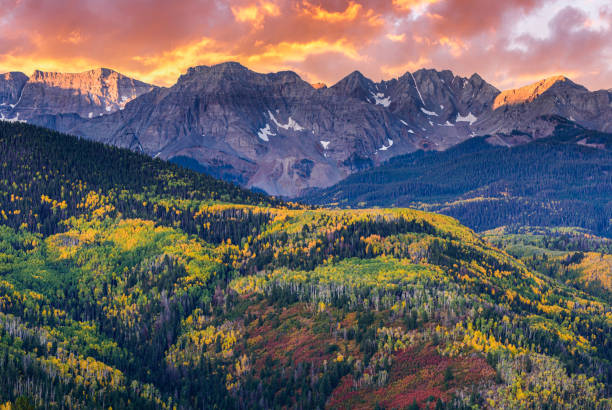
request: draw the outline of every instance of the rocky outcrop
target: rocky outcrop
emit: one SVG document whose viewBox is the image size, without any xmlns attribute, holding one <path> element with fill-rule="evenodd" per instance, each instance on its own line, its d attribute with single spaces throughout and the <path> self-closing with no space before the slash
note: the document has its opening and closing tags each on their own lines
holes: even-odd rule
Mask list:
<svg viewBox="0 0 612 410">
<path fill-rule="evenodd" d="M 110 69 L 102 68 L 81 73 L 58 73 L 37 71 L 29 78 L 23 73 L 8 73 L 0 75 L 0 109 L 1 119 L 16 121 L 25 121 L 54 128 L 58 120 L 57 115 L 65 115 L 83 118 L 91 118 L 108 114 L 123 109 L 128 102 L 156 88 L 150 85 L 130 78 Z"/>
<path fill-rule="evenodd" d="M 152 90 L 153 86 L 144 83 L 130 78 L 110 69 L 101 68 L 81 73 L 60 73 L 35 71 L 23 88 L 20 99 L 13 111 L 23 119 L 41 122 L 36 120 L 50 115 L 65 114 L 75 114 L 84 118 L 91 118 L 111 113 L 123 109 L 128 102 L 143 94 Z"/>
<path fill-rule="evenodd" d="M 14 121 L 18 120 L 18 117 L 12 113 L 14 106 L 18 103 L 22 90 L 28 79 L 28 78 L 25 74 L 18 72 L 12 72 L 10 73 L 0 74 L 0 120 L 10 121 Z"/>
<path fill-rule="evenodd" d="M 19 72 L 9 72 L 11 73 L 0 74 L 0 106 L 6 106 L 15 105 L 18 101 L 22 90 L 29 78 L 24 74 Z"/>
</svg>

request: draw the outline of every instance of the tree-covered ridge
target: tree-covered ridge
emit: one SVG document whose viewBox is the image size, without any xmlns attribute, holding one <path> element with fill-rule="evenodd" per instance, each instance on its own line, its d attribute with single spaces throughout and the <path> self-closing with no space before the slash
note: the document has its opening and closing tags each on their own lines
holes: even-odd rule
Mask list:
<svg viewBox="0 0 612 410">
<path fill-rule="evenodd" d="M 608 302 L 612 302 L 612 240 L 595 236 L 577 228 L 549 229 L 551 228 L 525 227 L 517 229 L 509 229 L 505 226 L 485 233 L 486 240 L 516 257 L 523 260 L 527 266 L 544 274 L 555 278 L 561 282 L 587 292 Z"/>
<path fill-rule="evenodd" d="M 612 135 L 559 125 L 552 137 L 513 147 L 489 145 L 489 137 L 476 137 L 446 151 L 419 152 L 394 158 L 381 166 L 352 175 L 334 186 L 311 194 L 303 199 L 307 202 L 345 207 L 409 206 L 450 215 L 479 232 L 505 225 L 530 226 L 575 226 L 585 228 L 599 235 L 611 236 L 612 206 Z"/>
<path fill-rule="evenodd" d="M 18 229 L 23 223 L 31 230 L 47 234 L 62 231 L 62 221 L 72 216 L 89 215 L 94 211 L 111 216 L 135 217 L 159 220 L 167 225 L 182 224 L 184 229 L 191 232 L 204 222 L 215 224 L 202 209 L 216 203 L 286 206 L 283 202 L 189 170 L 124 149 L 112 147 L 20 123 L 0 122 L 0 219 Z M 248 218 L 252 215 L 230 215 L 226 218 Z"/>
<path fill-rule="evenodd" d="M 231 203 L 216 196 L 223 185 L 204 184 L 194 193 L 174 188 L 201 177 L 158 161 L 141 159 L 159 165 L 160 173 L 152 172 L 151 188 L 127 185 L 120 190 L 80 190 L 84 178 L 59 169 L 31 187 L 17 176 L 62 153 L 52 146 L 68 138 L 20 124 L 15 133 L 28 132 L 51 146 L 46 151 L 31 145 L 38 158 L 32 166 L 28 144 L 21 143 L 23 161 L 13 168 L 5 167 L 0 198 L 20 195 L 18 212 L 6 212 L 0 223 L 0 402 L 52 408 L 381 408 L 465 408 L 472 406 L 495 408 L 610 408 L 612 311 L 607 300 L 572 282 L 560 282 L 555 275 L 534 269 L 529 259 L 518 260 L 478 236 L 451 217 L 407 209 L 346 210 L 299 209 L 239 190 L 243 203 Z M 111 148 L 108 163 L 118 164 L 116 156 L 135 155 Z M 177 171 L 155 183 L 166 167 Z M 52 203 L 75 198 L 73 208 Z M 108 177 L 131 170 L 110 168 Z M 98 180 L 106 180 L 101 164 L 90 165 L 101 172 Z M 31 215 L 36 224 L 22 219 L 22 214 Z M 96 163 L 94 154 L 86 161 Z M 58 191 L 41 191 L 49 186 Z"/>
</svg>

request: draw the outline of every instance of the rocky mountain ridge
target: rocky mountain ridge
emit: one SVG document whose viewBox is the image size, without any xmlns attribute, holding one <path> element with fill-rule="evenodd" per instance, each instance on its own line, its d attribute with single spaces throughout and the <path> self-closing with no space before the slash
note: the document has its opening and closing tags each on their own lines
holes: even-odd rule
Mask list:
<svg viewBox="0 0 612 410">
<path fill-rule="evenodd" d="M 551 134 L 556 126 L 555 122 L 545 123 L 541 121 L 541 116 L 560 116 L 574 122 L 583 127 L 603 132 L 612 132 L 612 93 L 608 90 L 589 91 L 586 87 L 575 83 L 566 77 L 562 76 L 554 76 L 515 90 L 508 90 L 501 93 L 495 99 L 492 112 L 478 124 L 477 129 L 478 134 L 492 134 L 509 133 L 516 130 L 529 134 L 533 138 L 545 137 Z"/>
<path fill-rule="evenodd" d="M 17 121 L 25 121 L 54 128 L 55 116 L 65 114 L 75 115 L 79 117 L 88 119 L 107 114 L 123 109 L 128 102 L 154 89 L 155 87 L 106 68 L 100 68 L 80 73 L 69 73 L 47 72 L 37 70 L 29 77 L 22 73 L 9 73 L 0 75 L 0 103 L 3 119 Z"/>
<path fill-rule="evenodd" d="M 171 88 L 156 88 L 102 68 L 76 76 L 36 72 L 25 84 L 17 101 L 14 91 L 24 79 L 14 73 L 0 77 L 0 101 L 3 119 L 23 120 L 110 144 L 142 151 L 152 156 L 170 160 L 274 195 L 295 196 L 310 188 L 329 186 L 357 171 L 375 166 L 395 156 L 420 150 L 444 150 L 476 135 L 491 135 L 490 142 L 505 145 L 521 144 L 550 134 L 556 126 L 555 117 L 562 117 L 588 128 L 608 132 L 612 127 L 612 92 L 605 90 L 592 92 L 564 77 L 554 77 L 520 89 L 500 92 L 476 74 L 468 78 L 457 76 L 451 72 L 422 69 L 388 81 L 375 82 L 355 71 L 330 87 L 306 83 L 295 73 L 288 71 L 266 74 L 256 73 L 236 62 L 190 68 Z"/>
</svg>

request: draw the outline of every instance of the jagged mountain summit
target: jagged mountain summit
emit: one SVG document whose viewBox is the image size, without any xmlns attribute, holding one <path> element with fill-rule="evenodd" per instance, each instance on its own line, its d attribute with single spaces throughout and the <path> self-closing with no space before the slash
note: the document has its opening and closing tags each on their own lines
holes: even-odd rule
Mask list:
<svg viewBox="0 0 612 410">
<path fill-rule="evenodd" d="M 612 92 L 605 90 L 592 92 L 564 77 L 554 77 L 523 88 L 501 92 L 476 74 L 468 78 L 457 76 L 450 71 L 422 69 L 388 81 L 375 82 L 356 71 L 329 87 L 319 84 L 310 85 L 291 71 L 266 74 L 256 73 L 237 63 L 230 62 L 211 66 L 192 67 L 170 88 L 157 88 L 104 69 L 78 74 L 36 73 L 29 79 L 22 74 L 12 73 L 0 77 L 0 111 L 3 119 L 22 120 L 106 143 L 137 150 L 275 195 L 295 196 L 311 188 L 328 187 L 355 172 L 375 166 L 393 157 L 419 150 L 444 150 L 477 135 L 490 135 L 489 144 L 516 145 L 550 135 L 557 125 L 555 118 L 563 117 L 587 128 L 602 131 L 612 131 Z"/>
<path fill-rule="evenodd" d="M 147 92 L 151 91 L 155 87 L 106 68 L 100 68 L 80 73 L 64 73 L 36 71 L 28 78 L 24 73 L 10 73 L 0 76 L 0 104 L 4 108 L 3 119 L 18 121 L 25 121 L 47 126 L 54 128 L 54 117 L 61 114 L 70 114 L 85 118 L 91 118 L 114 112 L 123 109 L 128 102 Z"/>
<path fill-rule="evenodd" d="M 608 90 L 591 91 L 563 76 L 554 76 L 518 89 L 505 91 L 499 94 L 494 101 L 491 114 L 478 123 L 476 129 L 479 134 L 501 134 L 520 131 L 532 139 L 544 137 L 551 135 L 557 125 L 556 121 L 542 121 L 543 116 L 549 117 L 560 116 L 576 123 L 583 127 L 604 132 L 612 132 L 612 93 Z"/>
<path fill-rule="evenodd" d="M 572 82 L 566 76 L 553 76 L 517 89 L 512 89 L 501 92 L 495 99 L 493 106 L 493 110 L 505 106 L 514 106 L 526 103 L 530 103 L 554 87 L 562 88 L 564 84 L 582 91 L 587 89 Z"/>
<path fill-rule="evenodd" d="M 441 71 L 421 69 L 413 73 L 408 72 L 397 79 L 375 83 L 356 71 L 343 79 L 330 89 L 337 94 L 350 97 L 385 107 L 407 128 L 409 133 L 420 136 L 419 147 L 427 149 L 445 149 L 468 138 L 473 135 L 473 125 L 481 116 L 490 112 L 492 104 L 499 91 L 476 74 L 468 78 L 456 76 L 449 70 Z"/>
</svg>

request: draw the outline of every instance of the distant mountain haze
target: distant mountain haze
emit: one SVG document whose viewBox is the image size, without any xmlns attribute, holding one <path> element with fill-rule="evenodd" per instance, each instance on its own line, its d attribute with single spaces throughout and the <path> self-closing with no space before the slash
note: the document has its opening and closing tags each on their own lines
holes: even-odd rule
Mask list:
<svg viewBox="0 0 612 410">
<path fill-rule="evenodd" d="M 356 71 L 329 88 L 324 84 L 309 84 L 291 71 L 266 74 L 256 73 L 236 62 L 190 68 L 171 88 L 160 88 L 135 80 L 108 69 L 99 69 L 77 74 L 35 72 L 30 78 L 20 72 L 0 75 L 0 119 L 33 123 L 110 144 L 142 151 L 270 194 L 293 197 L 313 188 L 326 188 L 354 173 L 380 164 L 393 157 L 421 150 L 444 150 L 477 135 L 491 135 L 487 142 L 498 145 L 517 145 L 551 135 L 557 123 L 548 119 L 560 115 L 582 127 L 605 132 L 612 132 L 612 92 L 608 90 L 592 92 L 564 77 L 553 77 L 523 88 L 501 92 L 476 74 L 468 78 L 456 76 L 451 72 L 422 69 L 388 81 L 374 82 Z"/>
</svg>

